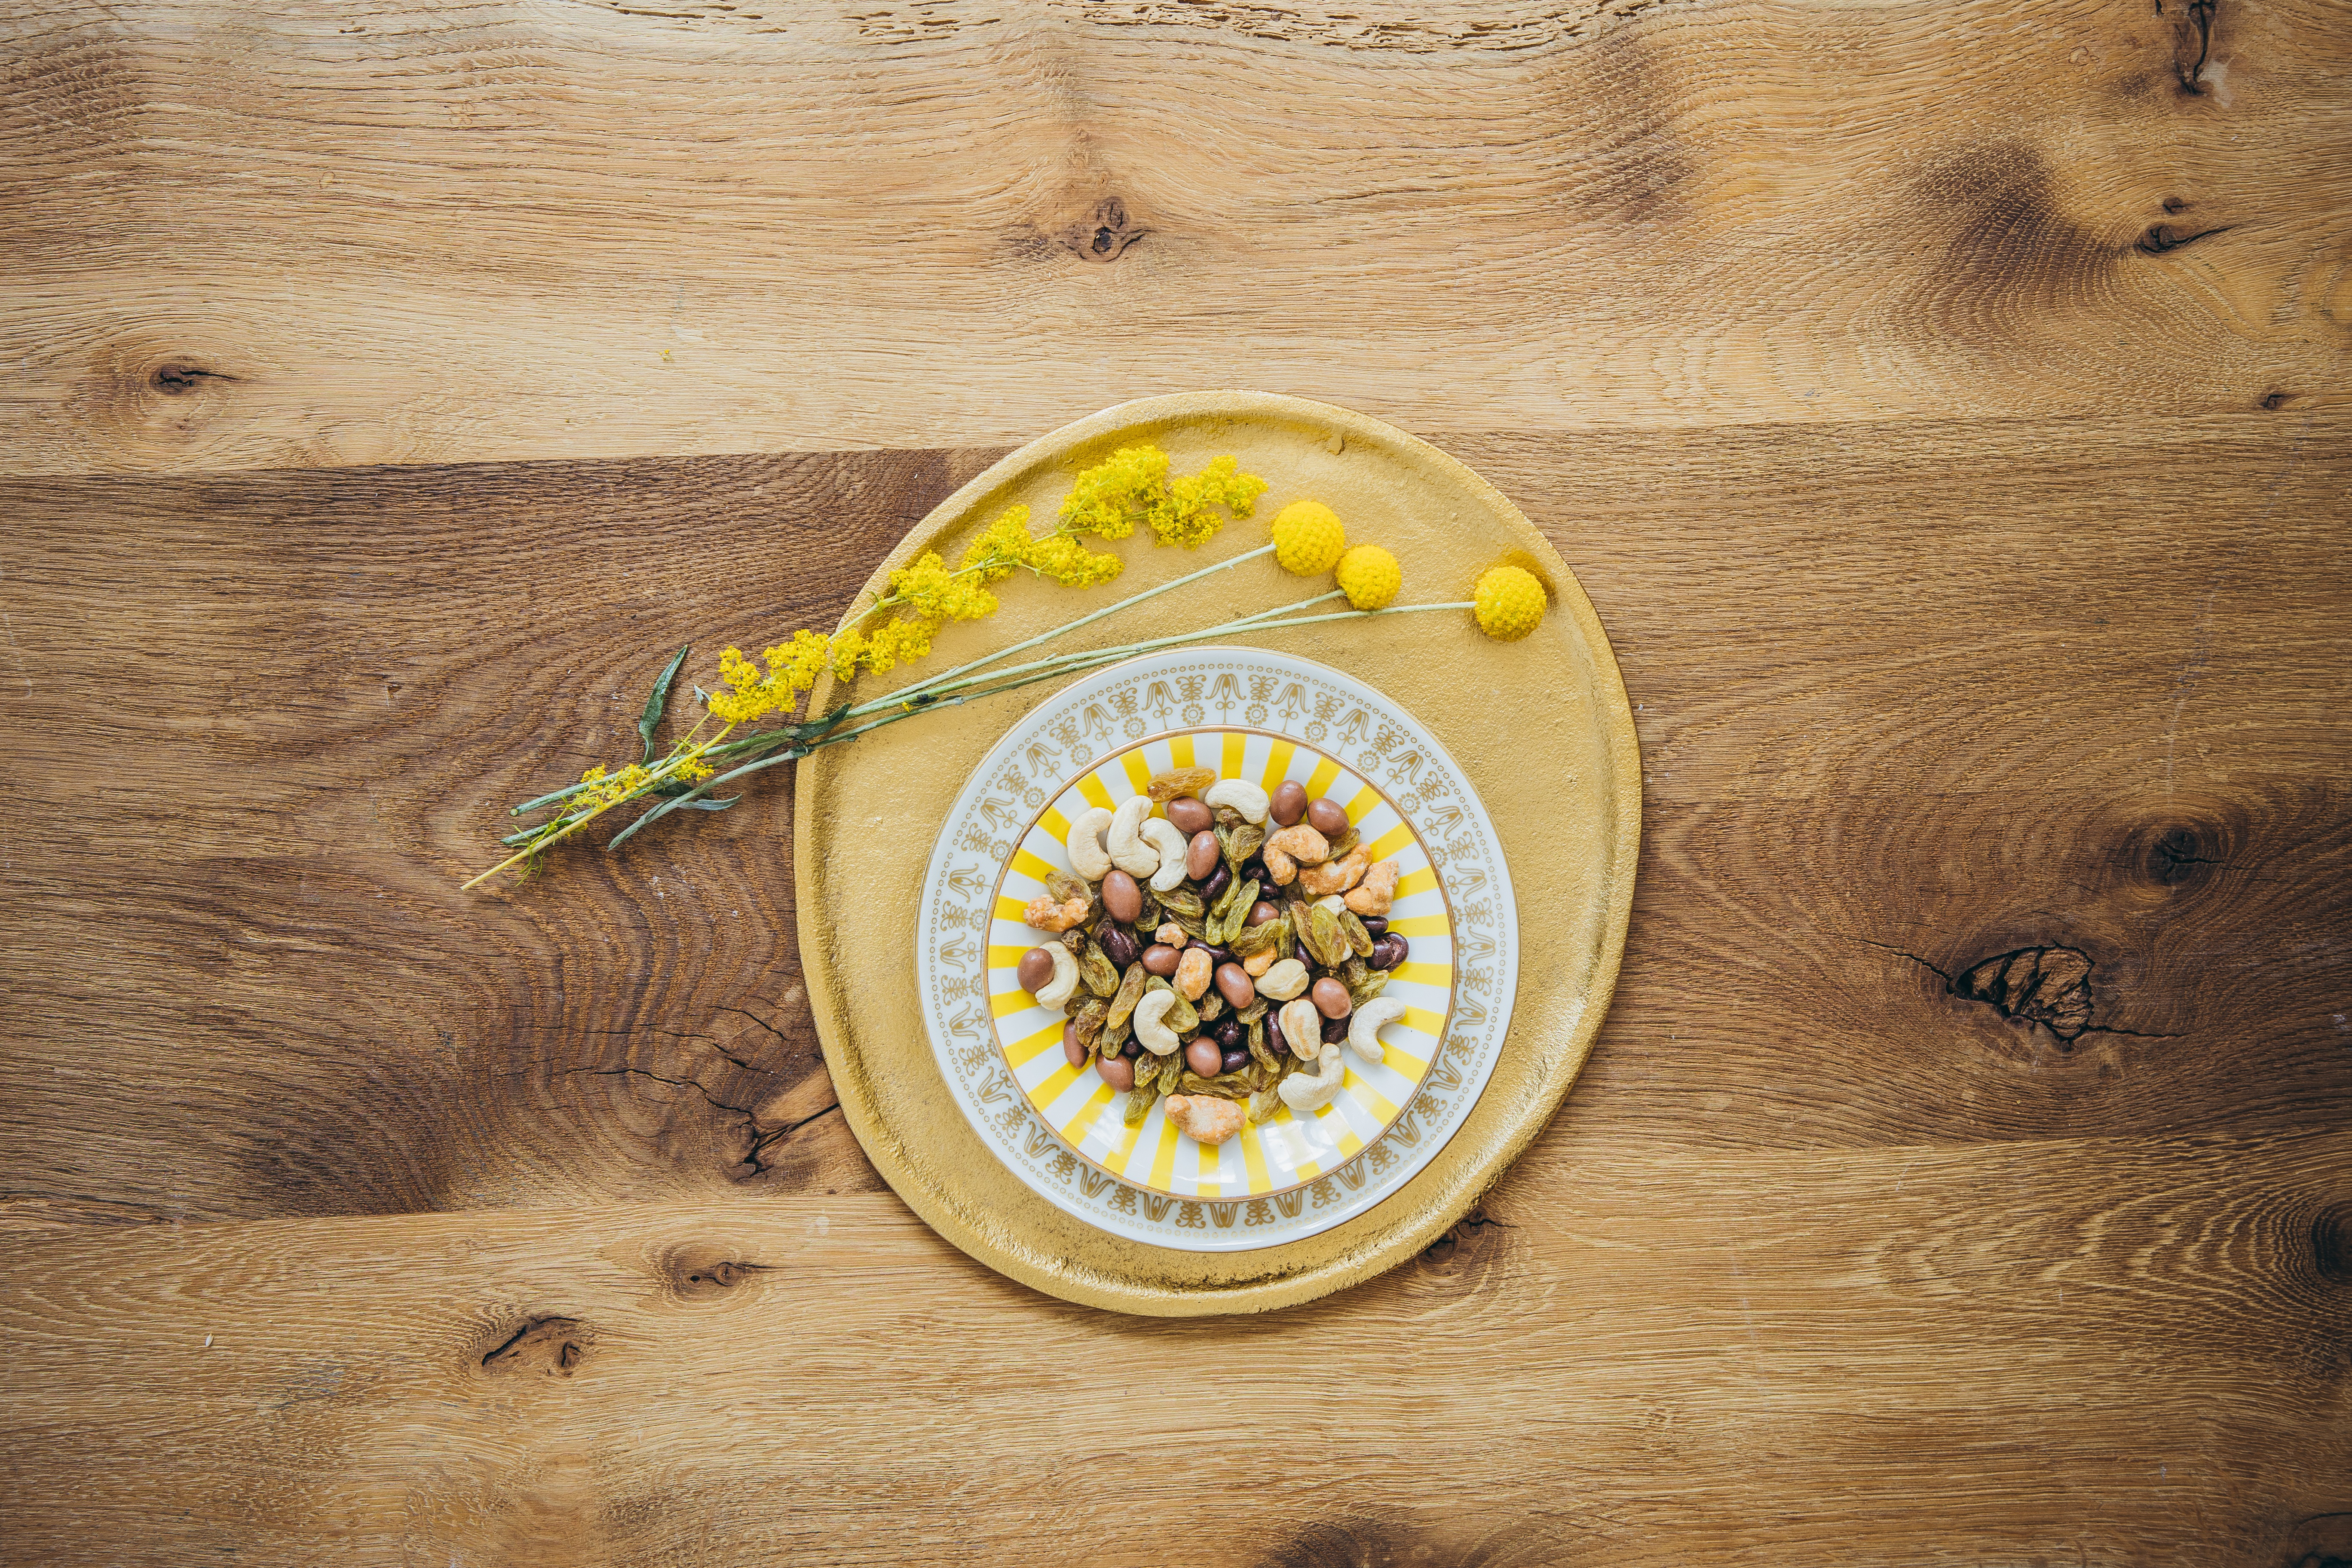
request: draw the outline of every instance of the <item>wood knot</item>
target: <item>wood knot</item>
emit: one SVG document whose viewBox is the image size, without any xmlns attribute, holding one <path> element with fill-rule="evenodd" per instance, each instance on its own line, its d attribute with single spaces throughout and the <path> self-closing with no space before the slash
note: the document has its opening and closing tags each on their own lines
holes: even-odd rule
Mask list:
<svg viewBox="0 0 2352 1568">
<path fill-rule="evenodd" d="M 1948 982 L 1950 994 L 1962 999 L 1984 1003 L 1996 1008 L 2004 1017 L 2042 1026 L 2065 1047 L 2069 1046 L 2092 1026 L 2093 1005 L 2088 983 L 2094 962 L 2078 949 L 2063 946 L 2020 948 L 1979 962 Z"/>
<path fill-rule="evenodd" d="M 2336 1203 L 2323 1209 L 2314 1219 L 2309 1231 L 2315 1270 L 2323 1281 L 2331 1284 L 2352 1282 L 2352 1203 Z"/>
<path fill-rule="evenodd" d="M 484 1370 L 497 1374 L 536 1372 L 548 1376 L 570 1376 L 584 1360 L 593 1343 L 593 1333 L 585 1324 L 572 1319 L 552 1316 L 532 1320 L 481 1358 Z"/>
<path fill-rule="evenodd" d="M 1450 1295 L 1469 1294 L 1483 1286 L 1494 1271 L 1507 1265 L 1507 1246 L 1504 1233 L 1515 1228 L 1475 1209 L 1430 1244 L 1421 1255 L 1417 1268 L 1423 1279 Z"/>
<path fill-rule="evenodd" d="M 1090 217 L 1066 229 L 1059 237 L 1061 245 L 1088 262 L 1106 264 L 1117 259 L 1125 250 L 1150 231 L 1131 221 L 1122 200 L 1114 196 L 1098 201 Z"/>
<path fill-rule="evenodd" d="M 705 1244 L 690 1244 L 671 1249 L 661 1260 L 661 1273 L 672 1294 L 684 1300 L 709 1300 L 723 1298 L 769 1270 L 771 1266 L 732 1258 L 719 1247 Z"/>
<path fill-rule="evenodd" d="M 2279 1544 L 2275 1560 L 2284 1568 L 2352 1568 L 2352 1512 L 2334 1512 L 2305 1517 L 2296 1523 Z"/>
<path fill-rule="evenodd" d="M 2148 879 L 2166 887 L 2177 887 L 2209 876 L 2210 867 L 2218 862 L 2194 827 L 2178 824 L 2165 829 L 2152 839 L 2144 865 Z"/>
<path fill-rule="evenodd" d="M 2172 819 L 2145 824 L 2129 834 L 2117 858 L 2129 875 L 2147 884 L 2168 890 L 2199 887 L 2211 879 L 2217 868 L 2225 868 L 2233 837 L 2225 814 L 2221 820 Z"/>
<path fill-rule="evenodd" d="M 2174 25 L 2174 73 L 2181 95 L 2191 97 L 2203 96 L 2202 74 L 2210 58 L 2217 0 L 2190 0 Z"/>
<path fill-rule="evenodd" d="M 2203 238 L 2227 232 L 2232 226 L 2220 226 L 2197 232 L 2182 232 L 2160 223 L 2149 226 L 2135 243 L 2134 248 L 2141 254 L 2150 256 L 2160 256 L 2183 247 Z"/>
<path fill-rule="evenodd" d="M 2284 391 L 2273 390 L 2263 395 L 2259 400 L 2259 406 L 2265 411 L 2276 411 L 2287 405 L 2291 400 L 2292 395 Z"/>
<path fill-rule="evenodd" d="M 199 391 L 206 381 L 234 382 L 237 378 L 226 373 L 213 370 L 196 364 L 168 362 L 158 366 L 150 375 L 149 384 L 157 392 L 167 396 L 184 396 Z"/>
<path fill-rule="evenodd" d="M 1458 1561 L 1401 1519 L 1373 1515 L 1344 1515 L 1307 1523 L 1279 1542 L 1259 1562 L 1259 1568 L 1403 1568 L 1407 1563 L 1439 1568 L 1439 1564 Z"/>
</svg>

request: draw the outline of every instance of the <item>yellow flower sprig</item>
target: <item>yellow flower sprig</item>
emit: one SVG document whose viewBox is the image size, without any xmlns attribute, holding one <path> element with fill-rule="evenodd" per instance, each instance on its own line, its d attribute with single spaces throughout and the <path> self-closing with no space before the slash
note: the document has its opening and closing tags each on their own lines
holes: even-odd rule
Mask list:
<svg viewBox="0 0 2352 1568">
<path fill-rule="evenodd" d="M 830 637 L 805 629 L 752 659 L 732 645 L 720 652 L 719 688 L 703 695 L 706 717 L 657 763 L 651 736 L 686 650 L 666 669 L 646 710 L 646 759 L 612 774 L 601 765 L 589 769 L 579 782 L 515 807 L 515 815 L 557 806 L 558 816 L 503 841 L 520 849 L 465 886 L 538 855 L 620 804 L 660 795 L 663 802 L 612 839 L 609 847 L 674 808 L 723 809 L 734 802 L 707 799 L 715 757 L 735 763 L 755 756 L 787 762 L 840 729 L 871 709 L 849 707 L 735 739 L 733 731 L 763 718 L 790 718 L 825 668 L 845 682 L 863 673 L 882 673 L 929 656 L 936 633 L 950 623 L 983 619 L 999 608 L 993 586 L 1022 571 L 1065 586 L 1085 588 L 1110 582 L 1124 569 L 1118 555 L 1087 548 L 1084 538 L 1125 539 L 1140 521 L 1159 542 L 1197 548 L 1223 528 L 1222 511 L 1247 517 L 1266 482 L 1239 470 L 1233 457 L 1217 458 L 1198 474 L 1170 479 L 1167 454 L 1148 443 L 1124 447 L 1078 474 L 1053 530 L 1033 536 L 1027 506 L 1011 506 L 984 526 L 950 569 L 936 551 L 890 573 L 887 592 Z M 706 741 L 700 731 L 713 719 L 722 727 Z M 732 769 L 729 777 L 769 764 L 762 761 Z"/>
<path fill-rule="evenodd" d="M 1218 457 L 1198 474 L 1169 479 L 1170 458 L 1153 444 L 1122 447 L 1077 476 L 1055 530 L 1033 537 L 1026 505 L 1009 506 L 969 544 L 952 571 L 939 552 L 928 552 L 889 575 L 889 591 L 829 639 L 809 630 L 763 652 L 764 671 L 732 647 L 721 653 L 721 677 L 728 689 L 710 697 L 710 711 L 737 725 L 773 714 L 789 714 L 825 665 L 843 681 L 866 672 L 880 674 L 929 655 L 935 634 L 949 623 L 983 619 L 999 608 L 992 586 L 1023 570 L 1062 585 L 1084 589 L 1113 581 L 1124 568 L 1118 556 L 1086 548 L 1083 536 L 1125 540 L 1141 521 L 1159 542 L 1196 549 L 1222 529 L 1221 510 L 1248 517 L 1266 481 L 1240 470 L 1232 456 Z"/>
</svg>

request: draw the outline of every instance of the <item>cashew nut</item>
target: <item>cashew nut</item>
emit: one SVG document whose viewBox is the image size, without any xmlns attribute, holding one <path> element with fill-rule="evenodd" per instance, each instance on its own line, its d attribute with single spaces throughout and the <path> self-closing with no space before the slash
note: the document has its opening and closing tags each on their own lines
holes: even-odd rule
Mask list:
<svg viewBox="0 0 2352 1568">
<path fill-rule="evenodd" d="M 1160 858 L 1159 869 L 1150 876 L 1150 886 L 1156 891 L 1168 891 L 1186 879 L 1188 841 L 1181 830 L 1165 818 L 1155 817 L 1145 820 L 1140 828 L 1141 837 L 1155 849 Z"/>
<path fill-rule="evenodd" d="M 1286 1003 L 1277 1016 L 1282 1034 L 1294 1054 L 1306 1060 L 1314 1060 L 1323 1046 L 1320 1035 L 1322 1020 L 1320 1013 L 1310 1000 L 1302 997 Z"/>
<path fill-rule="evenodd" d="M 1139 795 L 1124 800 L 1114 812 L 1106 840 L 1111 863 L 1137 877 L 1146 877 L 1156 871 L 1160 865 L 1160 850 L 1140 839 L 1140 828 L 1154 805 L 1148 796 Z"/>
<path fill-rule="evenodd" d="M 1307 987 L 1308 973 L 1302 961 L 1293 958 L 1281 960 L 1272 964 L 1255 982 L 1255 989 L 1262 994 L 1285 1002 L 1297 996 Z"/>
<path fill-rule="evenodd" d="M 1091 807 L 1078 814 L 1072 825 L 1064 843 L 1073 871 L 1090 882 L 1100 880 L 1111 868 L 1111 859 L 1102 845 L 1102 838 L 1112 819 L 1112 812 L 1101 807 Z"/>
<path fill-rule="evenodd" d="M 1347 893 L 1344 901 L 1347 908 L 1360 915 L 1387 915 L 1392 906 L 1399 878 L 1399 863 L 1393 858 L 1386 858 L 1370 867 L 1360 885 Z"/>
<path fill-rule="evenodd" d="M 1164 1100 L 1169 1119 L 1199 1143 L 1213 1146 L 1220 1144 L 1243 1129 L 1244 1114 L 1241 1104 L 1212 1095 L 1171 1095 Z"/>
<path fill-rule="evenodd" d="M 1042 950 L 1051 956 L 1054 967 L 1054 977 L 1034 994 L 1037 1005 L 1049 1009 L 1061 1009 L 1069 1001 L 1079 981 L 1078 964 L 1073 954 L 1058 942 L 1043 944 Z"/>
<path fill-rule="evenodd" d="M 1024 906 L 1024 922 L 1036 929 L 1056 933 L 1064 932 L 1084 922 L 1091 912 L 1091 904 L 1087 899 L 1075 899 L 1058 902 L 1049 895 L 1040 895 Z"/>
<path fill-rule="evenodd" d="M 1360 844 L 1341 858 L 1320 866 L 1307 867 L 1299 872 L 1299 887 L 1311 895 L 1341 894 L 1353 888 L 1365 873 L 1370 859 L 1369 847 Z"/>
<path fill-rule="evenodd" d="M 1384 1048 L 1378 1037 L 1378 1029 L 1403 1016 L 1407 1005 L 1401 999 L 1379 996 L 1366 1001 L 1353 1014 L 1348 1037 L 1349 1047 L 1369 1062 L 1376 1064 L 1383 1061 Z"/>
<path fill-rule="evenodd" d="M 1134 1036 L 1146 1048 L 1160 1056 L 1174 1054 L 1181 1043 L 1174 1032 L 1162 1021 L 1178 999 L 1173 990 L 1150 990 L 1137 1004 L 1131 1018 Z"/>
<path fill-rule="evenodd" d="M 1329 1103 L 1344 1082 L 1345 1069 L 1338 1045 L 1326 1045 L 1317 1059 L 1319 1071 L 1316 1077 L 1296 1073 L 1283 1079 L 1279 1087 L 1280 1097 L 1294 1111 L 1306 1112 L 1316 1110 Z"/>
<path fill-rule="evenodd" d="M 1261 825 L 1266 820 L 1270 802 L 1266 792 L 1255 784 L 1240 779 L 1223 779 L 1203 791 L 1200 797 L 1210 807 L 1230 806 L 1240 813 L 1245 821 Z"/>
</svg>

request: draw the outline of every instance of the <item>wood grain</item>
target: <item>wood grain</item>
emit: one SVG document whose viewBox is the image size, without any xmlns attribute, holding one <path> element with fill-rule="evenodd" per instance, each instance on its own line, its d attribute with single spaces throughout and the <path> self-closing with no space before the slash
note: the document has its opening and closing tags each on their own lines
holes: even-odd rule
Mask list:
<svg viewBox="0 0 2352 1568">
<path fill-rule="evenodd" d="M 2341 1552 L 2347 1342 L 2352 1325 L 2352 1144 L 2339 1130 L 2294 1137 L 2047 1141 L 1986 1150 L 1599 1153 L 1567 1180 L 1521 1169 L 1481 1216 L 1415 1263 L 1339 1297 L 1249 1322 L 1123 1320 L 1032 1295 L 952 1252 L 887 1197 L 90 1231 L 19 1238 L 0 1319 L 12 1348 L 5 1384 L 13 1546 L 28 1561 L 79 1560 L 93 1535 L 117 1563 L 180 1563 L 220 1553 L 291 1563 L 331 1538 L 337 1561 L 578 1564 L 726 1561 L 1542 1564 L 1846 1560 L 1858 1549 L 1910 1562 L 2293 1563 L 2281 1548 Z"/>
<path fill-rule="evenodd" d="M 1592 0 L 1513 13 L 1452 0 L 1391 16 L 1273 4 L 730 4 L 229 6 L 20 1 L 0 13 L 0 714 L 12 742 L 0 1136 L 0 1560 L 37 1563 L 1197 1563 L 1255 1568 L 1864 1562 L 2326 1568 L 2352 1561 L 2352 837 L 2347 193 L 2352 32 L 2326 0 L 2029 0 L 2024 5 Z M 1638 709 L 1649 826 L 1623 977 L 1597 1051 L 1558 1118 L 1473 1218 L 1413 1265 L 1305 1310 L 1246 1322 L 1113 1320 L 1023 1291 L 950 1250 L 884 1191 L 840 1122 L 800 991 L 782 779 L 730 813 L 485 896 L 458 896 L 517 798 L 623 752 L 646 681 L 671 652 L 830 623 L 889 543 L 1005 446 L 1123 398 L 1206 384 L 1251 384 L 1348 402 L 1431 437 L 1496 481 L 1554 538 L 1601 612 Z"/>
<path fill-rule="evenodd" d="M 187 470 L 804 448 L 1013 443 L 1130 396 L 1239 384 L 1330 399 L 1419 428 L 1533 429 L 2330 407 L 2343 401 L 2352 280 L 2340 170 L 2352 156 L 2352 36 L 2329 0 L 1867 5 L 1589 0 L 1519 12 L 1454 0 L 1382 18 L 1309 5 L 1097 3 L 1013 6 L 887 0 L 839 16 L 751 3 L 516 6 L 108 5 L 20 0 L 0 111 L 2 450 L 16 472 Z"/>
<path fill-rule="evenodd" d="M 12 948 L 27 1073 L 8 1123 L 14 1201 L 27 1214 L 145 1219 L 396 1213 L 875 1184 L 830 1105 L 796 972 L 782 788 L 610 858 L 592 851 L 488 900 L 454 891 L 488 853 L 499 809 L 631 742 L 643 684 L 677 644 L 830 621 L 882 547 L 992 453 L 719 459 L 28 484 L 0 499 L 21 521 L 5 552 L 20 682 L 0 689 L 18 732 L 59 737 L 29 772 Z M 2342 943 L 2352 831 L 2346 788 L 2342 419 L 2308 414 L 2169 427 L 1924 427 L 1586 438 L 1570 464 L 1535 437 L 1450 441 L 1510 489 L 1584 574 L 1638 695 L 1651 807 L 1634 930 L 1611 1026 L 1552 1144 L 1792 1148 L 2304 1128 L 2343 1113 L 2352 1092 Z M 2069 1041 L 1950 994 L 1950 981 L 1990 956 L 2051 944 L 2084 953 L 2093 1027 Z M 139 696 L 91 719 L 89 696 L 135 671 Z M 1643 477 L 1605 499 L 1599 474 Z"/>
</svg>

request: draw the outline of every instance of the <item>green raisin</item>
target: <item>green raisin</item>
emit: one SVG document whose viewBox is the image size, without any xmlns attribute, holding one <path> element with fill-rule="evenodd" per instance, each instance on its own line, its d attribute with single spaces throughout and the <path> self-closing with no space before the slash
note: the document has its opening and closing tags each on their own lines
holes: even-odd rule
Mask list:
<svg viewBox="0 0 2352 1568">
<path fill-rule="evenodd" d="M 1109 1005 L 1108 1026 L 1122 1029 L 1128 1026 L 1135 1006 L 1141 997 L 1151 976 L 1139 963 L 1129 966 Z"/>
</svg>

